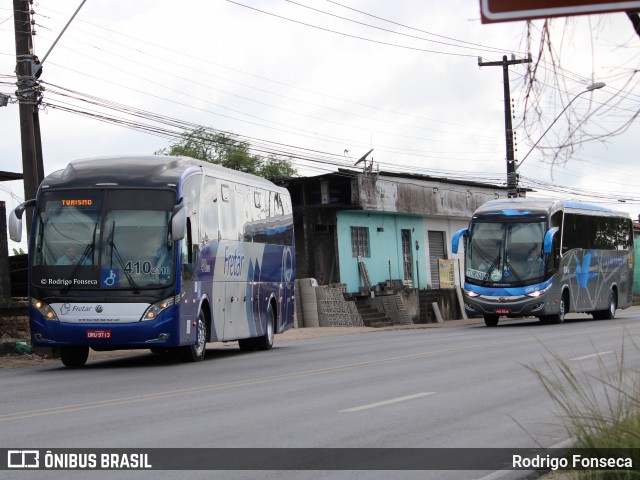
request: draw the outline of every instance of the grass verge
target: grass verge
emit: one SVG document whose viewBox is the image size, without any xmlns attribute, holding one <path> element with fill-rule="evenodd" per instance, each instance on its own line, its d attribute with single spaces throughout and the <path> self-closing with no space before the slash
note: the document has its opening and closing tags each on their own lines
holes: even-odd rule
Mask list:
<svg viewBox="0 0 640 480">
<path fill-rule="evenodd" d="M 594 458 L 632 458 L 633 468 L 587 468 L 562 472 L 561 478 L 582 480 L 591 479 L 640 479 L 640 369 L 637 364 L 629 365 L 625 355 L 625 348 L 632 347 L 636 352 L 640 352 L 637 344 L 624 332 L 621 351 L 615 355 L 615 362 L 610 361 L 612 355 L 600 353 L 594 348 L 598 364 L 595 370 L 588 371 L 572 362 L 570 363 L 548 348 L 549 356 L 545 358 L 545 371 L 535 367 L 527 366 L 539 379 L 555 404 L 559 407 L 564 426 L 573 444 L 573 449 L 568 452 L 569 457 L 577 451 Z"/>
</svg>

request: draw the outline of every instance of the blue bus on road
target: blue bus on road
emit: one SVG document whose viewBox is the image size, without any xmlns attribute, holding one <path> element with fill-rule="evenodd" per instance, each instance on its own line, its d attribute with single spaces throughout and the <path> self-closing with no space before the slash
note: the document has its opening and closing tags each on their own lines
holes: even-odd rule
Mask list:
<svg viewBox="0 0 640 480">
<path fill-rule="evenodd" d="M 514 198 L 489 201 L 475 211 L 468 227 L 457 232 L 452 239 L 452 251 L 457 254 L 460 241 L 464 237 L 464 304 L 467 315 L 483 315 L 486 326 L 496 326 L 501 316 L 512 317 L 536 316 L 543 322 L 563 323 L 567 312 L 589 312 L 597 319 L 613 319 L 618 308 L 624 309 L 632 305 L 633 285 L 633 233 L 630 215 L 586 203 L 564 200 Z"/>
<path fill-rule="evenodd" d="M 89 349 L 102 350 L 146 348 L 156 352 L 178 352 L 186 361 L 199 361 L 205 357 L 207 341 L 238 341 L 241 350 L 270 350 L 275 336 L 293 326 L 295 261 L 292 208 L 288 191 L 262 178 L 186 157 L 127 156 L 78 160 L 44 178 L 36 197 L 17 207 L 9 216 L 10 238 L 19 242 L 22 232 L 22 214 L 26 208 L 34 208 L 29 247 L 29 284 L 31 337 L 34 345 L 56 347 L 65 366 L 82 367 L 87 361 Z"/>
</svg>

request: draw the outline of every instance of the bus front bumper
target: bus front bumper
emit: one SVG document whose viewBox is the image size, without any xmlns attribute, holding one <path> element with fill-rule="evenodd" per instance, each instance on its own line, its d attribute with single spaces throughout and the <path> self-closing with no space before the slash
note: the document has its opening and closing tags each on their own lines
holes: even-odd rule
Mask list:
<svg viewBox="0 0 640 480">
<path fill-rule="evenodd" d="M 105 349 L 171 347 L 182 345 L 182 341 L 177 321 L 172 316 L 166 315 L 150 321 L 130 323 L 67 323 L 39 318 L 32 316 L 30 320 L 31 337 L 34 346 L 53 346 L 58 345 L 89 346 L 96 349 Z"/>
<path fill-rule="evenodd" d="M 470 296 L 465 290 L 464 299 L 464 305 L 467 315 L 494 315 L 512 317 L 525 317 L 529 316 L 542 317 L 559 313 L 559 295 L 555 295 L 550 293 L 545 293 L 536 297 L 532 297 L 527 295 L 515 296 L 498 296 L 478 295 Z"/>
</svg>

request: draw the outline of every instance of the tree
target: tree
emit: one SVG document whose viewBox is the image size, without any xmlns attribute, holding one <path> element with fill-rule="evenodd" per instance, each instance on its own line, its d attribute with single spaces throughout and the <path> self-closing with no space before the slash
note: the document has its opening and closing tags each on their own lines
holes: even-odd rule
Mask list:
<svg viewBox="0 0 640 480">
<path fill-rule="evenodd" d="M 201 127 L 191 131 L 184 132 L 181 138 L 167 148 L 160 149 L 154 153 L 158 155 L 167 155 L 186 156 L 247 173 L 258 175 L 270 179 L 288 178 L 296 175 L 297 171 L 291 160 L 272 154 L 265 158 L 251 152 L 251 145 L 247 142 L 239 139 L 234 135 L 222 132 L 215 132 Z"/>
<path fill-rule="evenodd" d="M 260 171 L 260 175 L 266 178 L 273 179 L 289 178 L 297 175 L 297 171 L 290 160 L 274 155 L 269 155 L 262 165 Z"/>
<path fill-rule="evenodd" d="M 549 18 L 541 22 L 528 21 L 524 41 L 525 51 L 532 52 L 535 60 L 529 67 L 525 80 L 526 86 L 523 93 L 525 114 L 520 126 L 531 143 L 535 142 L 549 120 L 549 113 L 543 114 L 550 104 L 559 111 L 569 104 L 577 92 L 570 84 L 580 79 L 579 75 L 562 68 L 571 55 L 563 50 L 576 44 L 594 46 L 600 42 L 606 42 L 608 19 L 607 15 L 598 16 Z M 616 84 L 623 85 L 607 95 L 602 91 L 594 101 L 577 102 L 563 114 L 567 128 L 561 129 L 557 127 L 538 144 L 537 149 L 547 163 L 561 166 L 574 156 L 586 142 L 606 142 L 611 138 L 627 131 L 640 114 L 634 92 L 638 86 L 638 74 L 640 70 L 637 65 L 638 36 L 640 32 L 640 19 L 637 12 L 626 12 L 632 25 L 625 43 L 612 46 L 606 53 L 610 78 L 624 80 Z M 612 53 L 618 53 L 629 58 L 615 63 Z M 590 79 L 584 78 L 583 83 L 601 80 L 592 72 Z M 617 123 L 597 121 L 603 118 L 615 118 Z M 592 64 L 596 63 L 596 52 L 592 49 Z M 579 34 L 586 37 L 578 41 Z"/>
</svg>

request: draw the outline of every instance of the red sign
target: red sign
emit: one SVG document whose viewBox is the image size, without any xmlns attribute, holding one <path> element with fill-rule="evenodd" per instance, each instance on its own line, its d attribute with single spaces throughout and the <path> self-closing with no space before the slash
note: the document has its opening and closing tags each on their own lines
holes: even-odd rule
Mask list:
<svg viewBox="0 0 640 480">
<path fill-rule="evenodd" d="M 482 23 L 489 23 L 552 17 L 602 13 L 620 11 L 635 11 L 640 10 L 640 1 L 591 0 L 480 0 L 481 8 Z"/>
<path fill-rule="evenodd" d="M 87 339 L 111 339 L 111 335 L 112 331 L 110 330 L 87 330 L 86 333 Z"/>
</svg>

